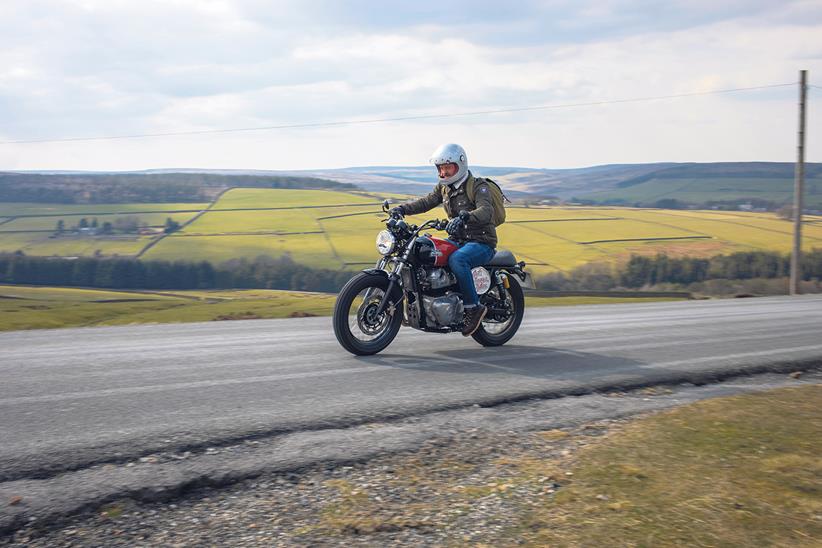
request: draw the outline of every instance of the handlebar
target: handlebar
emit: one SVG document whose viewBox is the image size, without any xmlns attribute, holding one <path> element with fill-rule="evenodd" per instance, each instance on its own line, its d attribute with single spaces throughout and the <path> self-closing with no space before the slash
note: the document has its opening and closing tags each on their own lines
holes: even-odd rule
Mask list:
<svg viewBox="0 0 822 548">
<path fill-rule="evenodd" d="M 435 219 L 429 220 L 418 226 L 412 224 L 410 225 L 406 223 L 403 216 L 399 215 L 394 215 L 382 220 L 384 221 L 389 229 L 396 230 L 408 231 L 415 234 L 426 228 L 432 228 L 436 230 L 445 230 L 448 223 L 448 219 Z"/>
</svg>

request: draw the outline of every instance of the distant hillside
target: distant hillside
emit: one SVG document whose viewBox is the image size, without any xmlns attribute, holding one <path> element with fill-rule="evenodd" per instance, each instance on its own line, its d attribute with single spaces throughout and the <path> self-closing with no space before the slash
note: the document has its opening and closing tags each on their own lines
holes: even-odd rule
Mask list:
<svg viewBox="0 0 822 548">
<path fill-rule="evenodd" d="M 493 178 L 505 186 L 506 190 L 520 193 L 569 197 L 576 192 L 589 192 L 611 188 L 621 181 L 650 173 L 677 164 L 664 163 L 660 164 L 610 165 L 568 169 L 541 169 L 512 167 L 471 166 L 473 174 Z M 349 174 L 359 174 L 426 183 L 426 189 L 436 182 L 436 174 L 432 166 L 419 167 L 355 167 L 337 171 Z M 333 177 L 335 172 L 326 172 L 328 176 Z"/>
<path fill-rule="evenodd" d="M 507 196 L 517 198 L 528 198 L 554 196 L 568 199 L 575 195 L 613 188 L 619 182 L 677 164 L 668 163 L 655 164 L 611 165 L 571 169 L 541 169 L 514 167 L 471 166 L 473 174 L 493 178 L 503 186 Z M 387 192 L 413 194 L 428 193 L 436 182 L 436 172 L 432 166 L 363 166 L 337 169 L 291 171 L 258 171 L 249 170 L 227 171 L 212 171 L 216 173 L 265 173 L 317 177 L 352 184 L 372 192 Z"/>
<path fill-rule="evenodd" d="M 162 203 L 207 202 L 224 190 L 230 187 L 355 190 L 355 185 L 313 177 L 263 174 L 259 175 L 230 175 L 198 172 L 140 173 L 82 173 L 72 172 L 42 173 L 0 172 L 0 202 L 24 202 L 80 204 L 105 203 Z"/>
<path fill-rule="evenodd" d="M 748 203 L 758 208 L 773 209 L 792 203 L 794 186 L 794 163 L 758 163 L 745 163 L 686 164 L 665 168 L 621 181 L 613 188 L 602 191 L 578 195 L 582 201 L 601 204 L 653 206 L 670 207 L 693 205 L 705 207 L 722 207 Z M 805 204 L 812 209 L 822 209 L 822 163 L 806 165 Z"/>
<path fill-rule="evenodd" d="M 491 177 L 501 184 L 507 194 L 521 198 L 554 196 L 566 200 L 592 204 L 656 207 L 709 207 L 734 209 L 741 204 L 750 204 L 756 208 L 775 209 L 793 201 L 794 163 L 733 162 L 728 163 L 670 163 L 607 165 L 572 169 L 532 169 L 526 168 L 473 166 L 472 171 L 476 174 Z M 321 172 L 327 177 L 352 182 L 371 190 L 384 189 L 390 185 L 399 185 L 406 189 L 418 188 L 418 194 L 427 191 L 435 181 L 432 167 L 360 167 Z M 812 209 L 822 209 L 822 163 L 806 164 L 806 205 Z"/>
<path fill-rule="evenodd" d="M 691 207 L 736 209 L 740 204 L 750 204 L 756 208 L 775 209 L 792 201 L 794 163 L 756 162 L 727 162 L 723 163 L 681 163 L 617 164 L 568 169 L 542 169 L 515 167 L 471 166 L 474 174 L 494 178 L 510 198 L 531 199 L 554 197 L 564 200 L 592 204 L 674 208 Z M 436 171 L 430 166 L 363 166 L 337 169 L 285 171 L 255 170 L 216 170 L 179 168 L 123 173 L 80 173 L 74 172 L 0 173 L 0 201 L 58 201 L 66 203 L 163 202 L 207 201 L 227 187 L 352 189 L 356 187 L 369 191 L 420 195 L 429 192 L 436 182 Z M 822 210 L 822 163 L 806 165 L 807 187 L 806 202 L 809 209 Z"/>
</svg>

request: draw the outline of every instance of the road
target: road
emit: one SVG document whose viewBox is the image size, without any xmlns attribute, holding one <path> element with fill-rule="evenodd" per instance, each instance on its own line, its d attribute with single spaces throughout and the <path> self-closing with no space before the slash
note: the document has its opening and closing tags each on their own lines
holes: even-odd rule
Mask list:
<svg viewBox="0 0 822 548">
<path fill-rule="evenodd" d="M 226 322 L 13 332 L 0 334 L 0 440 L 0 481 L 45 477 L 98 463 L 119 462 L 155 451 L 182 451 L 289 432 L 346 426 L 478 404 L 488 405 L 537 396 L 548 397 L 662 382 L 697 381 L 765 368 L 773 364 L 822 362 L 822 297 L 770 298 L 529 309 L 519 334 L 507 346 L 488 350 L 458 335 L 425 334 L 405 329 L 382 355 L 362 358 L 347 354 L 335 343 L 328 318 Z"/>
<path fill-rule="evenodd" d="M 18 501 L 0 506 L 0 536 L 31 523 L 52 526 L 71 515 L 125 497 L 146 501 L 168 500 L 197 487 L 222 487 L 249 478 L 297 470 L 323 463 L 333 465 L 419 447 L 423 443 L 462 431 L 552 428 L 668 407 L 707 397 L 779 386 L 792 379 L 783 374 L 734 379 L 740 375 L 822 367 L 822 296 L 768 298 L 529 309 L 519 334 L 505 348 L 485 349 L 458 335 L 433 335 L 404 330 L 383 355 L 362 358 L 348 355 L 334 341 L 329 318 L 221 322 L 0 333 L 0 501 Z M 662 383 L 677 386 L 661 398 L 607 397 L 598 394 Z M 709 383 L 725 378 L 734 381 L 698 388 L 680 383 Z M 819 383 L 819 373 L 811 373 L 800 382 Z M 497 405 L 528 400 L 517 405 Z"/>
</svg>

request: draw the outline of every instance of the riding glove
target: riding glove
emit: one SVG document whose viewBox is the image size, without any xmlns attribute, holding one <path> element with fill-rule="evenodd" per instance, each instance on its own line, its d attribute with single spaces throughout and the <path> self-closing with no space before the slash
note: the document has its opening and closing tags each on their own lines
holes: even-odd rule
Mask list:
<svg viewBox="0 0 822 548">
<path fill-rule="evenodd" d="M 464 230 L 467 221 L 470 217 L 470 213 L 462 209 L 457 216 L 450 220 L 446 228 L 446 232 L 450 235 L 457 237 L 461 236 L 461 235 Z"/>
</svg>

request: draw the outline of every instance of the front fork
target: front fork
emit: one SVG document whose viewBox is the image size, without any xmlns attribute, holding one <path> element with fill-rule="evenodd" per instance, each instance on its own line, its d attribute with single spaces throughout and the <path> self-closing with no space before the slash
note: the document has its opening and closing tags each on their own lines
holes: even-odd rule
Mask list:
<svg viewBox="0 0 822 548">
<path fill-rule="evenodd" d="M 375 266 L 375 270 L 384 270 L 384 269 L 388 263 L 388 257 L 383 257 L 379 259 Z M 367 302 L 377 288 L 370 287 L 367 291 L 363 301 Z"/>
<path fill-rule="evenodd" d="M 389 284 L 375 313 L 378 316 L 383 313 L 390 304 L 391 310 L 390 314 L 394 315 L 394 305 L 397 303 L 390 303 L 390 296 L 395 288 L 400 282 L 400 272 L 404 264 L 402 261 L 398 261 L 391 272 L 388 275 Z"/>
<path fill-rule="evenodd" d="M 408 264 L 408 260 L 412 251 L 414 243 L 414 238 L 410 238 L 402 255 L 398 256 L 393 269 L 388 275 L 389 283 L 388 287 L 385 292 L 376 312 L 377 317 L 382 313 L 391 305 L 391 316 L 395 312 L 394 308 L 396 303 L 390 303 L 390 296 L 395 287 L 400 284 L 401 277 L 400 274 L 402 268 Z M 388 263 L 388 259 L 384 257 L 377 263 L 379 268 L 384 268 Z"/>
</svg>

